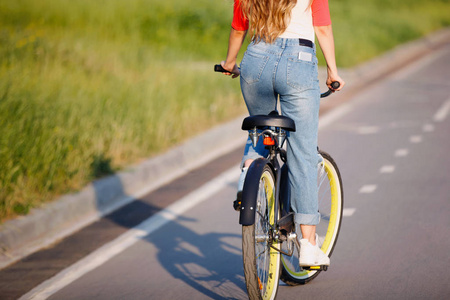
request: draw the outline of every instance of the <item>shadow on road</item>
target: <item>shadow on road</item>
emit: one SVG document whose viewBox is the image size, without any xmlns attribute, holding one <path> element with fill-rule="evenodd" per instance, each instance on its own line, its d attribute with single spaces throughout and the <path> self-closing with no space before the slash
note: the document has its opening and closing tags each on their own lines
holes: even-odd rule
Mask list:
<svg viewBox="0 0 450 300">
<path fill-rule="evenodd" d="M 199 292 L 212 299 L 242 299 L 247 297 L 242 267 L 241 244 L 241 235 L 232 233 L 221 233 L 211 232 L 200 234 L 193 231 L 182 224 L 188 222 L 197 222 L 197 220 L 184 217 L 180 217 L 179 219 L 166 225 L 163 230 L 159 230 L 157 233 L 148 235 L 145 240 L 154 245 L 158 250 L 157 257 L 162 266 L 175 278 L 181 280 L 188 285 L 194 288 Z"/>
<path fill-rule="evenodd" d="M 145 237 L 145 241 L 153 245 L 157 250 L 156 256 L 161 266 L 174 278 L 182 281 L 208 298 L 217 299 L 243 299 L 247 297 L 243 273 L 241 249 L 241 235 L 227 230 L 229 224 L 218 224 L 217 228 L 203 220 L 180 215 L 176 220 L 169 222 L 161 228 Z M 183 196 L 187 187 L 193 184 L 191 180 L 195 179 L 195 174 L 191 173 L 190 180 L 183 179 L 173 182 L 169 185 L 157 190 L 143 198 L 132 202 L 118 210 L 104 217 L 103 220 L 124 229 L 133 228 Z M 167 296 L 167 288 L 158 286 L 157 281 L 149 284 L 157 285 L 151 287 L 152 295 L 158 295 L 158 289 L 161 289 L 161 294 Z M 96 188 L 98 204 L 101 208 L 101 196 L 105 192 L 101 189 Z M 116 187 L 121 193 L 125 193 L 119 180 Z M 155 267 L 144 272 L 154 272 L 159 267 Z M 204 222 L 204 228 L 200 223 Z M 152 276 L 156 274 L 148 274 Z"/>
</svg>

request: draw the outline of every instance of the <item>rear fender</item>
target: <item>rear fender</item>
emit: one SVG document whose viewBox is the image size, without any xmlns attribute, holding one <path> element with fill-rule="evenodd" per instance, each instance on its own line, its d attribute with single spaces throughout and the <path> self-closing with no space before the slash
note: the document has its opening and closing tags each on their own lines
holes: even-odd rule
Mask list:
<svg viewBox="0 0 450 300">
<path fill-rule="evenodd" d="M 240 214 L 239 224 L 247 226 L 254 224 L 255 220 L 256 204 L 256 200 L 258 195 L 258 191 L 260 179 L 264 169 L 264 166 L 270 162 L 266 158 L 259 158 L 254 161 L 250 166 L 247 172 L 242 193 L 242 198 Z"/>
</svg>

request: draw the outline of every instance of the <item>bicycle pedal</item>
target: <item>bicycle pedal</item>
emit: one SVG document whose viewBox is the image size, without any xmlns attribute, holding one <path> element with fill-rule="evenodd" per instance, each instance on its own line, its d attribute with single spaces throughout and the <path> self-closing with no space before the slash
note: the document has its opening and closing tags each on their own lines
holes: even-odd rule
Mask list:
<svg viewBox="0 0 450 300">
<path fill-rule="evenodd" d="M 327 271 L 329 266 L 325 265 L 321 265 L 319 266 L 302 266 L 303 269 L 309 271 Z"/>
</svg>

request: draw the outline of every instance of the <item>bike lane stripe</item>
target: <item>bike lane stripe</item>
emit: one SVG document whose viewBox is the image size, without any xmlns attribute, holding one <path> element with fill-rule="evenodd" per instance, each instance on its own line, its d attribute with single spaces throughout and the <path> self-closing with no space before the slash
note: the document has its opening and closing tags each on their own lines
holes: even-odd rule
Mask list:
<svg viewBox="0 0 450 300">
<path fill-rule="evenodd" d="M 389 173 L 393 173 L 395 170 L 395 166 L 393 165 L 385 165 L 381 167 L 379 172 L 383 174 Z"/>
<path fill-rule="evenodd" d="M 343 211 L 342 216 L 345 217 L 349 217 L 353 215 L 355 213 L 356 209 L 357 208 L 344 208 Z"/>
<path fill-rule="evenodd" d="M 408 155 L 409 154 L 409 150 L 405 148 L 402 148 L 395 151 L 395 157 L 404 157 Z"/>
<path fill-rule="evenodd" d="M 424 125 L 423 124 L 422 131 L 425 132 L 433 132 L 435 128 L 434 125 L 428 123 Z"/>
<path fill-rule="evenodd" d="M 360 188 L 359 193 L 366 194 L 372 193 L 377 189 L 377 185 L 373 184 L 367 184 L 369 185 L 365 185 Z"/>
<path fill-rule="evenodd" d="M 349 102 L 347 102 L 339 107 L 332 110 L 328 112 L 323 116 L 322 115 L 319 119 L 319 130 L 333 123 L 337 120 L 342 118 L 343 116 L 352 111 L 352 109 L 353 103 Z"/>
<path fill-rule="evenodd" d="M 432 119 L 436 122 L 441 122 L 445 120 L 450 110 L 450 98 L 446 100 L 435 114 Z"/>
<path fill-rule="evenodd" d="M 410 142 L 413 143 L 418 143 L 422 142 L 422 136 L 420 135 L 412 135 L 414 136 L 410 136 Z"/>
</svg>

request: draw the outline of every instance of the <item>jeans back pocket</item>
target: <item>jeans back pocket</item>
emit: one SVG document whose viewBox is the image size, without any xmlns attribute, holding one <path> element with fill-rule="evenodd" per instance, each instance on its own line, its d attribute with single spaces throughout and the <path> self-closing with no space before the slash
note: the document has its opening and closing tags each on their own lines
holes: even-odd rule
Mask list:
<svg viewBox="0 0 450 300">
<path fill-rule="evenodd" d="M 253 83 L 258 82 L 267 63 L 269 59 L 269 56 L 263 54 L 246 51 L 242 60 L 241 65 L 241 72 L 240 76 L 249 84 Z"/>
<path fill-rule="evenodd" d="M 289 58 L 287 64 L 287 84 L 292 87 L 300 91 L 313 87 L 318 76 L 317 66 L 316 62 L 317 58 L 313 57 L 312 61 L 307 61 L 297 58 Z"/>
</svg>

